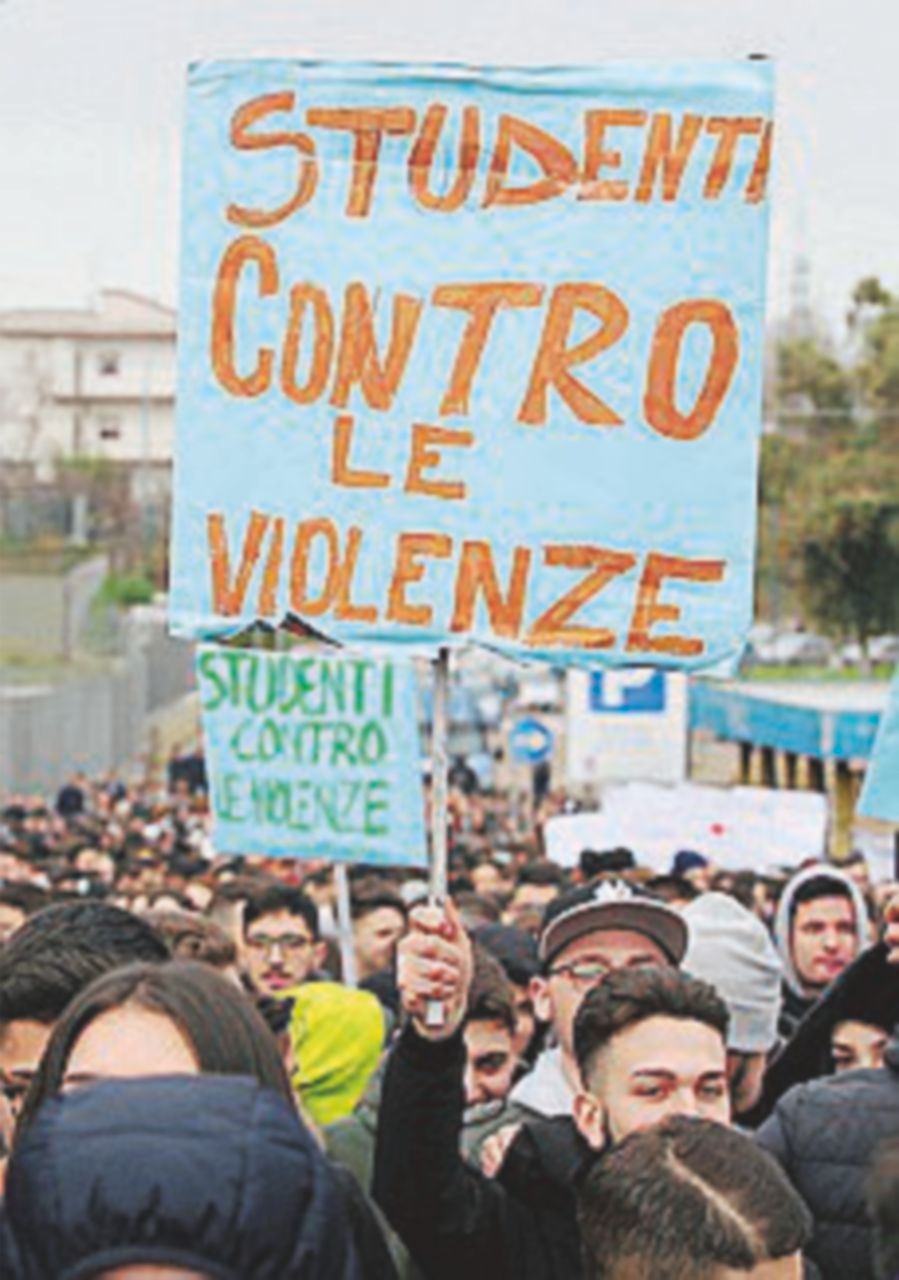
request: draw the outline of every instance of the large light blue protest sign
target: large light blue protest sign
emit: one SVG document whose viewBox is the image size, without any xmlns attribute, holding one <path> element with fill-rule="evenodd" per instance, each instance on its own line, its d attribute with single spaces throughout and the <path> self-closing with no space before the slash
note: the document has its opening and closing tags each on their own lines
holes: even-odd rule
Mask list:
<svg viewBox="0 0 899 1280">
<path fill-rule="evenodd" d="M 867 769 L 856 812 L 863 816 L 899 824 L 899 669 L 893 677 L 888 704 L 882 715 L 872 754 Z"/>
<path fill-rule="evenodd" d="M 213 646 L 199 646 L 197 668 L 214 825 L 214 843 L 219 852 L 398 865 L 422 866 L 427 862 L 420 746 L 413 671 L 409 663 L 327 654 L 272 654 Z"/>
<path fill-rule="evenodd" d="M 616 64 L 587 68 L 516 70 L 248 61 L 200 64 L 190 72 L 186 124 L 171 620 L 178 633 L 212 639 L 260 620 L 300 622 L 309 631 L 351 644 L 439 645 L 476 641 L 515 655 L 636 665 L 708 666 L 737 656 L 751 618 L 773 71 L 767 62 Z"/>
</svg>

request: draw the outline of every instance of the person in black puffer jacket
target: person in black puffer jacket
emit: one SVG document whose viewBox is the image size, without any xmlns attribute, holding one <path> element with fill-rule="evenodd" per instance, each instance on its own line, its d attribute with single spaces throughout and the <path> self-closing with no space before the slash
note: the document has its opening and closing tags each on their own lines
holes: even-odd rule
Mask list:
<svg viewBox="0 0 899 1280">
<path fill-rule="evenodd" d="M 741 1120 L 753 1128 L 759 1127 L 770 1115 L 778 1101 L 794 1086 L 837 1073 L 839 1066 L 834 1054 L 834 1044 L 840 1037 L 840 1028 L 850 1024 L 860 1024 L 869 1034 L 878 1033 L 886 1041 L 899 1016 L 899 967 L 889 961 L 887 945 L 880 943 L 863 952 L 839 977 L 800 1022 L 791 1039 L 773 1061 L 765 1073 L 762 1097 L 757 1107 Z M 880 1065 L 869 1061 L 868 1066 Z"/>
<path fill-rule="evenodd" d="M 167 1274 L 199 1274 L 212 1280 L 363 1280 L 366 1274 L 353 1242 L 350 1215 L 337 1178 L 306 1129 L 284 1100 L 247 1077 L 172 1076 L 103 1082 L 47 1101 L 16 1147 L 9 1163 L 0 1238 L 5 1280 L 91 1280 L 111 1270 L 126 1275 L 132 1267 L 157 1266 Z"/>
<path fill-rule="evenodd" d="M 883 1139 L 899 1134 L 899 1039 L 894 1038 L 887 1050 L 884 1068 L 859 1070 L 803 1084 L 787 1092 L 756 1136 L 759 1144 L 777 1159 L 812 1213 L 815 1222 L 814 1235 L 807 1254 L 818 1264 L 823 1280 L 876 1280 L 873 1259 L 873 1230 L 866 1207 L 865 1184 L 874 1155 Z"/>
</svg>

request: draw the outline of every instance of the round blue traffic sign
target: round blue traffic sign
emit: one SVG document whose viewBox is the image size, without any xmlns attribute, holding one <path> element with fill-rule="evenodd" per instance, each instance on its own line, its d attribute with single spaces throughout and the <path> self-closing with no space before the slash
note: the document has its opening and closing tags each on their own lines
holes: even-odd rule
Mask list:
<svg viewBox="0 0 899 1280">
<path fill-rule="evenodd" d="M 552 755 L 553 745 L 553 734 L 542 722 L 529 716 L 518 721 L 510 731 L 509 742 L 511 756 L 517 763 L 538 764 L 546 760 Z"/>
</svg>

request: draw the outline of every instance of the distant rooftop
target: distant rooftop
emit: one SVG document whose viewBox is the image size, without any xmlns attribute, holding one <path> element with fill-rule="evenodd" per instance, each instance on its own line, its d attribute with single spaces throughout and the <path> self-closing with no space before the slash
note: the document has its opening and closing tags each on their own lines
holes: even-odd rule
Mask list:
<svg viewBox="0 0 899 1280">
<path fill-rule="evenodd" d="M 24 308 L 0 312 L 0 335 L 20 337 L 97 337 L 101 338 L 150 336 L 175 337 L 177 315 L 173 309 L 153 300 L 126 290 L 107 289 L 100 292 L 96 306 L 88 309 L 72 309 Z"/>
</svg>

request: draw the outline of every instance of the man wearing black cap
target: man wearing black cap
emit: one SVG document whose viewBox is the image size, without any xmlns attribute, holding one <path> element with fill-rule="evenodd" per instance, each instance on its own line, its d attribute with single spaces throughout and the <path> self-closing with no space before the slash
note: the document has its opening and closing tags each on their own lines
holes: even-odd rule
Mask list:
<svg viewBox="0 0 899 1280">
<path fill-rule="evenodd" d="M 611 899 L 609 889 L 600 897 L 583 892 L 556 910 L 543 932 L 544 953 L 550 968 L 592 966 L 592 974 L 580 973 L 584 992 L 563 1002 L 577 1072 L 572 1114 L 532 1119 L 522 1127 L 496 1180 L 465 1163 L 458 1150 L 464 1103 L 465 1048 L 462 1035 L 472 975 L 472 949 L 455 906 L 418 908 L 400 948 L 398 977 L 407 1023 L 387 1061 L 377 1135 L 372 1192 L 388 1219 L 430 1280 L 488 1276 L 493 1280 L 579 1280 L 582 1265 L 576 1219 L 576 1188 L 598 1152 L 673 1114 L 697 1115 L 727 1123 L 730 1113 L 726 1071 L 727 1008 L 709 985 L 679 974 L 673 964 L 687 935 L 685 928 L 646 900 Z M 657 948 L 663 962 L 631 968 L 621 957 L 640 946 Z M 443 1016 L 438 1027 L 430 1024 L 425 1012 L 432 1000 L 442 1001 Z"/>
<path fill-rule="evenodd" d="M 540 1055 L 533 1070 L 512 1091 L 507 1123 L 533 1115 L 571 1115 L 579 1079 L 573 1044 L 573 1021 L 585 995 L 609 973 L 619 969 L 649 965 L 678 966 L 686 950 L 688 933 L 683 917 L 667 905 L 635 889 L 622 880 L 606 880 L 559 895 L 546 909 L 537 948 L 542 973 L 531 981 L 531 993 L 537 1019 L 549 1025 L 554 1044 Z"/>
</svg>

